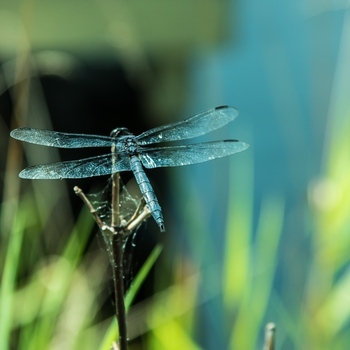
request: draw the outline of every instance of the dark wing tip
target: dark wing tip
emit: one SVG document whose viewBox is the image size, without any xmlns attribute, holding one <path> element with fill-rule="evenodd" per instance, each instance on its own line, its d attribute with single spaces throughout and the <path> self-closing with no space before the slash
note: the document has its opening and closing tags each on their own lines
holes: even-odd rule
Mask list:
<svg viewBox="0 0 350 350">
<path fill-rule="evenodd" d="M 228 109 L 232 109 L 238 112 L 238 111 L 235 107 L 227 105 L 220 105 L 222 106 L 218 106 L 213 109 L 215 110 Z"/>
<path fill-rule="evenodd" d="M 224 109 L 230 108 L 230 106 L 226 105 L 221 105 L 223 106 L 219 106 L 214 108 L 215 110 Z"/>
<path fill-rule="evenodd" d="M 239 115 L 239 111 L 234 107 L 226 105 L 222 105 L 214 108 L 214 111 L 222 112 L 223 113 L 227 116 L 229 116 L 231 120 L 233 120 Z"/>
<path fill-rule="evenodd" d="M 250 145 L 242 141 L 233 139 L 228 139 L 224 140 L 221 141 L 225 142 L 230 143 L 234 142 L 239 144 L 240 149 L 239 152 L 243 151 L 249 148 L 250 146 Z"/>
</svg>

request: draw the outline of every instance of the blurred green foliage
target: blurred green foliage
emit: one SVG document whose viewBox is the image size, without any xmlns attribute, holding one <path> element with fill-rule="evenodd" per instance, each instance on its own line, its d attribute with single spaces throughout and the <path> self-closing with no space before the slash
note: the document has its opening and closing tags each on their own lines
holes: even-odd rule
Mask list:
<svg viewBox="0 0 350 350">
<path fill-rule="evenodd" d="M 229 348 L 255 349 L 261 346 L 261 333 L 264 326 L 269 320 L 277 323 L 277 344 L 282 346 L 287 339 L 292 348 L 343 349 L 350 343 L 348 328 L 350 309 L 348 301 L 349 290 L 348 249 L 350 243 L 348 214 L 350 205 L 348 173 L 350 169 L 349 156 L 350 145 L 347 135 L 350 130 L 348 121 L 340 116 L 342 123 L 329 129 L 329 134 L 322 178 L 311 184 L 309 192 L 310 208 L 306 209 L 307 225 L 311 225 L 310 237 L 311 245 L 307 260 L 303 261 L 307 277 L 302 286 L 289 285 L 289 289 L 300 288 L 304 290 L 302 304 L 296 305 L 288 301 L 274 289 L 274 280 L 277 268 L 280 263 L 278 252 L 284 219 L 284 199 L 280 196 L 267 196 L 261 205 L 259 222 L 254 232 L 252 226 L 253 180 L 252 175 L 253 161 L 251 155 L 246 154 L 240 165 L 231 170 L 235 179 L 230 190 L 230 202 L 228 208 L 224 262 L 222 266 L 211 266 L 213 273 L 221 275 L 221 285 L 204 286 L 200 283 L 201 271 L 190 257 L 179 253 L 172 265 L 172 286 L 156 295 L 146 304 L 130 309 L 130 318 L 136 322 L 129 324 L 130 331 L 135 337 L 147 333 L 146 348 L 159 349 L 201 349 L 195 338 L 197 318 L 196 309 L 202 303 L 221 295 L 225 313 L 225 324 L 231 336 Z M 102 287 L 110 277 L 106 275 L 108 260 L 101 259 L 100 252 L 93 251 L 83 256 L 93 221 L 85 209 L 72 227 L 69 240 L 48 257 L 41 248 L 39 233 L 50 231 L 52 207 L 38 205 L 36 198 L 41 195 L 30 188 L 23 193 L 3 201 L 1 211 L 1 261 L 2 267 L 0 304 L 1 308 L 0 331 L 0 348 L 35 349 L 107 349 L 116 332 L 115 321 L 92 323 L 99 305 Z M 8 186 L 16 189 L 17 175 L 9 172 Z M 164 274 L 170 277 L 165 265 L 159 265 L 157 269 L 160 278 Z M 202 221 L 192 213 L 191 218 L 195 223 Z M 147 325 L 140 331 L 138 327 L 140 320 Z M 205 288 L 206 293 L 199 293 L 199 288 Z M 52 194 L 55 190 L 54 183 L 50 188 Z M 201 247 L 194 242 L 193 249 Z M 72 219 L 66 218 L 67 224 Z M 274 320 L 267 319 L 273 315 Z"/>
<path fill-rule="evenodd" d="M 254 146 L 230 169 L 229 200 L 227 210 L 223 258 L 219 262 L 206 254 L 213 242 L 202 238 L 215 236 L 216 232 L 209 232 L 201 204 L 190 191 L 196 184 L 186 184 L 189 201 L 177 205 L 184 208 L 181 217 L 186 223 L 189 249 L 183 250 L 177 246 L 167 245 L 160 263 L 155 262 L 161 250 L 157 247 L 133 284 L 126 299 L 128 307 L 151 267 L 156 263 L 155 296 L 129 308 L 129 333 L 132 349 L 206 349 L 199 340 L 201 332 L 210 333 L 207 328 L 201 329 L 200 306 L 217 299 L 223 311 L 220 322 L 222 334 L 213 329 L 212 336 L 226 338 L 230 349 L 262 349 L 262 335 L 265 324 L 273 320 L 277 326 L 277 349 L 348 349 L 350 342 L 350 293 L 349 253 L 350 243 L 350 140 L 349 72 L 348 33 L 345 25 L 329 103 L 328 122 L 324 138 L 323 165 L 318 178 L 312 180 L 299 208 L 304 215 L 304 221 L 293 224 L 303 233 L 284 236 L 287 215 L 285 205 L 288 200 L 285 193 L 266 193 L 258 209 L 258 221 L 254 226 L 253 213 L 256 196 L 254 178 Z M 109 297 L 105 292 L 105 286 L 111 278 L 108 269 L 108 257 L 87 240 L 95 223 L 85 208 L 75 223 L 68 203 L 67 188 L 63 182 L 33 182 L 27 187 L 17 178 L 23 155 L 20 145 L 12 140 L 4 144 L 9 132 L 1 122 L 1 137 L 6 165 L 2 173 L 4 191 L 1 206 L 0 267 L 1 275 L 0 298 L 0 349 L 102 349 L 109 349 L 117 334 L 116 324 L 113 319 L 97 322 L 100 307 Z M 196 35 L 215 41 L 223 35 L 220 25 L 224 7 L 216 8 L 212 1 L 203 11 L 202 22 L 196 22 L 196 30 L 191 31 L 192 20 L 198 12 L 195 4 L 187 13 L 178 38 L 173 30 L 175 15 L 183 12 L 180 4 L 173 10 L 167 8 L 168 17 L 156 17 L 157 23 L 148 24 L 154 19 L 151 6 L 140 5 L 133 20 L 127 20 L 130 13 L 123 2 L 103 2 L 95 3 L 71 2 L 76 10 L 57 4 L 25 2 L 7 2 L 1 12 L 0 38 L 7 55 L 18 54 L 6 76 L 9 80 L 0 85 L 2 93 L 10 80 L 17 86 L 11 91 L 14 103 L 13 124 L 23 124 L 30 103 L 40 106 L 36 110 L 46 126 L 49 121 L 40 92 L 28 83 L 29 70 L 28 57 L 33 37 L 37 38 L 36 47 L 48 47 L 53 36 L 61 39 L 51 45 L 55 48 L 68 44 L 74 47 L 78 41 L 85 42 L 91 53 L 101 43 L 103 35 L 130 73 L 146 74 L 143 48 L 133 30 L 144 34 L 142 44 L 147 43 L 165 56 L 169 54 L 165 47 L 183 53 L 176 43 L 182 43 L 181 37 L 187 39 L 186 48 L 201 41 Z M 270 69 L 275 68 L 277 54 L 282 68 L 271 78 L 272 97 L 279 96 L 281 70 L 288 72 L 288 59 L 280 49 L 265 45 L 271 57 Z M 302 130 L 295 120 L 281 119 L 285 146 L 294 153 L 302 152 L 305 144 L 295 145 L 296 134 Z M 176 97 L 185 84 L 169 84 L 169 98 L 165 98 L 163 86 L 154 83 L 156 100 L 165 105 L 178 105 Z M 279 112 L 283 115 L 288 100 L 292 114 L 299 109 L 296 91 L 290 89 L 278 100 Z M 57 160 L 57 156 L 42 150 L 35 152 L 25 151 L 28 159 Z M 313 84 L 319 85 L 320 66 L 316 66 Z M 283 282 L 275 283 L 278 271 L 283 272 Z M 86 6 L 85 16 L 76 16 Z M 179 77 L 175 69 L 168 77 Z M 204 20 L 209 16 L 214 21 L 209 24 Z M 170 29 L 158 30 L 167 23 Z M 140 336 L 140 344 L 131 341 Z M 298 170 L 293 162 L 293 175 Z M 95 16 L 99 18 L 95 22 L 89 21 Z M 290 247 L 294 254 L 287 255 Z M 148 33 L 158 34 L 147 38 Z M 295 251 L 302 244 L 302 249 Z"/>
</svg>

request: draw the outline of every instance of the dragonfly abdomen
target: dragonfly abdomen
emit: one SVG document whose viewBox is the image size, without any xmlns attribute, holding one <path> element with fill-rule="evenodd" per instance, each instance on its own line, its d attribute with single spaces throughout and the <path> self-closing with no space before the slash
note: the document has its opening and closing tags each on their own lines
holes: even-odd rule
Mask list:
<svg viewBox="0 0 350 350">
<path fill-rule="evenodd" d="M 165 230 L 164 221 L 160 205 L 153 189 L 140 161 L 137 156 L 132 156 L 130 159 L 130 166 L 142 194 L 151 212 L 153 217 L 157 223 L 161 231 L 164 232 Z"/>
</svg>

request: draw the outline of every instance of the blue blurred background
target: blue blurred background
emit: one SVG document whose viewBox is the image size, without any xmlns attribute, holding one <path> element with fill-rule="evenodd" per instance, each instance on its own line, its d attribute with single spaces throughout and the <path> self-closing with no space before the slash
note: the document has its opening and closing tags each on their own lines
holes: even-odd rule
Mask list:
<svg viewBox="0 0 350 350">
<path fill-rule="evenodd" d="M 149 171 L 149 176 L 159 196 L 167 227 L 165 249 L 152 281 L 156 290 L 169 285 L 180 285 L 190 275 L 199 275 L 191 294 L 184 286 L 180 297 L 168 300 L 174 304 L 193 300 L 184 312 L 186 320 L 176 318 L 176 327 L 163 329 L 150 323 L 146 348 L 173 348 L 234 349 L 262 348 L 265 323 L 272 321 L 277 323 L 278 348 L 343 349 L 350 343 L 348 335 L 350 304 L 347 296 L 350 238 L 348 214 L 349 122 L 349 13 L 347 1 L 176 1 L 76 1 L 55 2 L 35 1 L 3 1 L 0 7 L 0 59 L 2 66 L 0 89 L 1 148 L 8 151 L 8 130 L 20 125 L 55 129 L 59 131 L 107 134 L 115 127 L 126 126 L 136 134 L 155 126 L 182 119 L 216 106 L 231 105 L 240 110 L 240 116 L 230 125 L 199 140 L 234 138 L 251 144 L 248 150 L 233 157 L 182 168 Z M 17 169 L 8 174 L 14 155 L 9 153 L 1 158 L 4 186 L 3 199 L 14 197 L 14 187 L 7 185 Z M 59 155 L 36 149 L 26 157 L 31 164 L 57 159 Z M 139 245 L 147 247 L 145 256 L 158 237 L 155 225 L 148 223 L 151 244 L 144 238 Z M 85 188 L 91 188 L 107 179 L 86 182 Z M 83 153 L 60 153 L 60 157 L 81 157 Z M 55 243 L 47 241 L 49 253 L 54 254 Z M 77 200 L 73 201 L 74 212 L 81 210 Z M 57 220 L 56 230 L 59 235 L 62 220 Z"/>
</svg>

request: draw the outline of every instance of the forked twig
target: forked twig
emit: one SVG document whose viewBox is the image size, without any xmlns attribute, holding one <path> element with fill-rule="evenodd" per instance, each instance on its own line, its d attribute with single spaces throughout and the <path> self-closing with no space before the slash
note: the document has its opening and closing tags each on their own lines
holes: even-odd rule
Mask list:
<svg viewBox="0 0 350 350">
<path fill-rule="evenodd" d="M 112 211 L 111 224 L 110 226 L 103 223 L 96 210 L 84 193 L 79 187 L 75 186 L 74 189 L 75 193 L 80 197 L 88 208 L 98 226 L 103 233 L 112 235 L 112 246 L 113 262 L 112 266 L 115 292 L 116 315 L 118 323 L 119 333 L 119 344 L 120 350 L 127 350 L 127 335 L 126 316 L 124 300 L 124 279 L 123 256 L 123 239 L 132 232 L 145 220 L 151 215 L 150 211 L 143 201 L 139 205 L 134 213 L 128 222 L 122 225 L 120 224 L 119 205 L 119 198 L 120 178 L 118 172 L 112 175 L 112 203 L 111 207 Z"/>
<path fill-rule="evenodd" d="M 144 221 L 152 215 L 147 205 L 141 200 L 140 204 L 131 218 L 126 224 L 122 225 L 121 230 L 124 235 L 128 235 L 132 232 Z M 77 186 L 75 186 L 74 189 L 75 194 L 81 199 L 88 208 L 95 221 L 99 227 L 102 232 L 107 231 L 111 233 L 116 234 L 115 230 L 111 230 L 111 226 L 104 224 L 98 215 L 96 210 L 91 203 L 82 190 Z"/>
<path fill-rule="evenodd" d="M 81 198 L 85 205 L 87 206 L 95 221 L 99 227 L 101 231 L 105 231 L 107 228 L 107 227 L 102 221 L 98 215 L 96 210 L 86 196 L 82 190 L 77 186 L 75 186 L 74 189 L 75 194 L 80 198 Z"/>
</svg>

